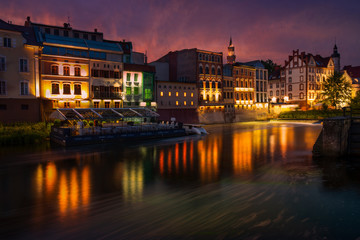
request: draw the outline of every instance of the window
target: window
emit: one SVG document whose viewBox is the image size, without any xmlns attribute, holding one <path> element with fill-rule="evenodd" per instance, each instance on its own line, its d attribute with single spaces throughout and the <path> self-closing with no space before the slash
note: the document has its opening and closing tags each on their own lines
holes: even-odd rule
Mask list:
<svg viewBox="0 0 360 240">
<path fill-rule="evenodd" d="M 209 74 L 209 67 L 207 65 L 205 68 L 205 74 Z"/>
<path fill-rule="evenodd" d="M 219 67 L 217 70 L 217 75 L 221 75 L 221 69 Z"/>
<path fill-rule="evenodd" d="M 27 104 L 21 104 L 21 110 L 28 110 L 29 109 L 29 105 Z"/>
<path fill-rule="evenodd" d="M 64 66 L 63 69 L 63 75 L 65 76 L 69 76 L 70 74 L 70 67 L 68 66 Z"/>
<path fill-rule="evenodd" d="M 276 85 L 276 88 L 279 88 L 279 83 L 277 81 Z"/>
<path fill-rule="evenodd" d="M 29 93 L 29 85 L 28 81 L 23 81 L 21 82 L 20 83 L 20 95 L 28 95 Z"/>
<path fill-rule="evenodd" d="M 92 41 L 96 41 L 96 35 L 92 35 L 91 38 Z"/>
<path fill-rule="evenodd" d="M 130 81 L 131 79 L 131 74 L 129 73 L 127 73 L 127 81 Z"/>
<path fill-rule="evenodd" d="M 176 101 L 176 105 L 179 105 L 178 101 Z"/>
<path fill-rule="evenodd" d="M 27 59 L 20 59 L 20 72 L 28 72 L 28 63 Z"/>
<path fill-rule="evenodd" d="M 279 90 L 276 90 L 276 96 L 279 96 Z"/>
<path fill-rule="evenodd" d="M 300 76 L 300 82 L 303 82 L 304 80 L 303 76 Z"/>
<path fill-rule="evenodd" d="M 94 108 L 99 108 L 99 102 L 94 102 Z"/>
<path fill-rule="evenodd" d="M 70 102 L 64 102 L 64 108 L 70 108 Z"/>
<path fill-rule="evenodd" d="M 126 95 L 131 95 L 132 90 L 131 87 L 126 87 Z"/>
<path fill-rule="evenodd" d="M 110 108 L 110 102 L 106 101 L 108 102 L 105 102 L 105 108 Z"/>
<path fill-rule="evenodd" d="M 184 105 L 185 107 L 187 103 L 185 102 L 187 101 L 184 101 Z"/>
<path fill-rule="evenodd" d="M 45 32 L 46 34 L 50 34 L 50 28 L 45 28 Z"/>
<path fill-rule="evenodd" d="M 81 106 L 81 102 L 78 100 L 76 100 L 75 103 L 75 107 L 80 107 Z"/>
<path fill-rule="evenodd" d="M 289 100 L 292 100 L 292 94 L 290 93 L 288 97 L 289 97 Z"/>
<path fill-rule="evenodd" d="M 299 96 L 300 96 L 300 99 L 303 99 L 304 97 L 304 93 L 301 92 Z"/>
<path fill-rule="evenodd" d="M 74 87 L 74 94 L 77 95 L 81 95 L 81 84 L 75 84 Z"/>
<path fill-rule="evenodd" d="M 202 74 L 203 74 L 203 68 L 201 64 L 199 67 L 199 73 Z"/>
<path fill-rule="evenodd" d="M 70 85 L 71 84 L 65 83 L 67 84 L 63 84 L 63 94 L 71 94 Z"/>
<path fill-rule="evenodd" d="M 59 29 L 54 29 L 54 35 L 59 36 Z"/>
<path fill-rule="evenodd" d="M 6 47 L 11 48 L 12 47 L 11 42 L 12 44 L 11 39 L 12 38 L 8 38 L 6 37 L 4 38 L 3 39 L 3 46 Z"/>
<path fill-rule="evenodd" d="M 79 38 L 79 33 L 75 32 L 74 34 L 74 38 Z"/>
<path fill-rule="evenodd" d="M 163 92 L 160 92 L 160 96 L 163 96 Z"/>
<path fill-rule="evenodd" d="M 273 87 L 272 83 L 269 84 L 270 89 L 274 88 Z"/>
<path fill-rule="evenodd" d="M 281 90 L 281 95 L 284 95 L 284 90 Z"/>
<path fill-rule="evenodd" d="M 52 83 L 52 92 L 50 93 L 55 94 L 59 94 L 59 84 L 57 83 Z"/>
<path fill-rule="evenodd" d="M 58 75 L 58 65 L 52 65 L 51 67 L 51 71 L 52 75 Z"/>
<path fill-rule="evenodd" d="M 86 40 L 88 39 L 88 34 L 83 34 L 83 39 L 87 39 Z"/>
<path fill-rule="evenodd" d="M 304 84 L 300 84 L 300 88 L 298 89 L 303 90 L 304 90 Z"/>
<path fill-rule="evenodd" d="M 273 96 L 273 92 L 271 90 L 270 92 L 270 96 Z"/>
<path fill-rule="evenodd" d="M 65 29 L 63 33 L 64 37 L 68 37 L 69 36 L 69 32 L 66 30 Z"/>
<path fill-rule="evenodd" d="M 289 75 L 292 74 L 292 69 L 289 69 L 288 72 Z"/>
<path fill-rule="evenodd" d="M 292 85 L 289 85 L 288 87 L 288 91 L 292 91 Z"/>
<path fill-rule="evenodd" d="M 79 67 L 75 67 L 74 70 L 74 75 L 77 76 L 81 76 L 81 68 Z"/>
<path fill-rule="evenodd" d="M 184 92 L 184 96 L 185 98 L 187 94 L 185 93 L 187 92 Z"/>
<path fill-rule="evenodd" d="M 193 97 L 193 93 L 191 93 L 191 97 Z"/>
<path fill-rule="evenodd" d="M 171 96 L 171 92 L 169 92 L 168 95 Z"/>
<path fill-rule="evenodd" d="M 139 93 L 139 87 L 134 87 L 134 95 L 138 95 Z"/>
<path fill-rule="evenodd" d="M 191 105 L 193 105 L 193 101 L 191 101 Z"/>
<path fill-rule="evenodd" d="M 115 102 L 115 108 L 120 108 L 120 102 Z"/>
<path fill-rule="evenodd" d="M 0 95 L 6 95 L 6 82 L 4 81 L 0 81 Z"/>
<path fill-rule="evenodd" d="M 288 79 L 289 84 L 290 83 L 292 83 L 292 78 L 290 76 Z"/>
<path fill-rule="evenodd" d="M 212 72 L 211 70 L 212 75 L 215 75 L 215 68 L 216 67 L 212 66 Z"/>
<path fill-rule="evenodd" d="M 134 81 L 137 82 L 138 80 L 138 74 L 136 72 L 134 75 Z"/>
<path fill-rule="evenodd" d="M 6 69 L 6 61 L 5 57 L 0 56 L 0 71 L 5 71 Z"/>
</svg>

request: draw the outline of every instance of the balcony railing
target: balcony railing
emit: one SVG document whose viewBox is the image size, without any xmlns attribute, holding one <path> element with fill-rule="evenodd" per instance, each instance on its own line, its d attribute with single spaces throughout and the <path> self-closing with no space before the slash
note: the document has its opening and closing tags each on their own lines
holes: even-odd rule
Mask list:
<svg viewBox="0 0 360 240">
<path fill-rule="evenodd" d="M 97 98 L 102 99 L 106 98 L 111 99 L 122 99 L 122 93 L 114 92 L 93 92 L 93 98 Z"/>
</svg>

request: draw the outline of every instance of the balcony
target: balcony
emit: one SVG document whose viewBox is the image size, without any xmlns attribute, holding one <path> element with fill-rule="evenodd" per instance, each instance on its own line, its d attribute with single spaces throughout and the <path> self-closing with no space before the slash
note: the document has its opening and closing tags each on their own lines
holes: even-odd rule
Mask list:
<svg viewBox="0 0 360 240">
<path fill-rule="evenodd" d="M 116 92 L 93 92 L 92 97 L 96 99 L 122 99 L 122 93 Z"/>
</svg>

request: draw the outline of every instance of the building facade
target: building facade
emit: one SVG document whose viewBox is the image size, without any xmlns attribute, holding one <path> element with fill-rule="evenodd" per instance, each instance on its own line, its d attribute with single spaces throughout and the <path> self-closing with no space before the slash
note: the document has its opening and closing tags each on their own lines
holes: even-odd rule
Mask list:
<svg viewBox="0 0 360 240">
<path fill-rule="evenodd" d="M 10 24 L 0 20 L 0 117 L 0 121 L 5 123 L 12 122 L 35 122 L 41 119 L 39 99 L 40 93 L 39 94 L 40 82 L 38 73 L 39 63 L 39 51 L 41 48 L 37 42 L 32 28 Z"/>
<path fill-rule="evenodd" d="M 255 76 L 256 68 L 239 63 L 235 63 L 233 66 L 234 91 L 235 109 L 254 109 L 255 105 L 255 91 L 254 87 L 255 81 Z"/>
<path fill-rule="evenodd" d="M 355 66 L 347 65 L 349 66 L 344 66 L 343 72 L 343 76 L 352 84 L 352 98 L 353 98 L 358 94 L 360 93 L 360 66 Z"/>
<path fill-rule="evenodd" d="M 323 94 L 323 83 L 327 77 L 334 73 L 334 63 L 331 57 L 324 58 L 319 55 L 305 54 L 305 52 L 299 53 L 299 50 L 295 50 L 285 63 L 284 70 L 282 73 L 286 80 L 285 99 L 288 99 L 287 103 L 298 104 L 302 109 L 306 109 L 310 108 L 323 99 L 322 92 Z"/>
</svg>

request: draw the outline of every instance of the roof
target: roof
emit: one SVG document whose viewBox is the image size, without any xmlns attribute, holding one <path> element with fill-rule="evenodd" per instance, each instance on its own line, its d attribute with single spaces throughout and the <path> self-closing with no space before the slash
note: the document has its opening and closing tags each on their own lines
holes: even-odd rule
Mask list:
<svg viewBox="0 0 360 240">
<path fill-rule="evenodd" d="M 360 66 L 356 66 L 354 67 L 350 65 L 349 66 L 345 66 L 344 69 L 347 73 L 353 80 L 353 83 L 355 78 L 360 78 Z"/>
<path fill-rule="evenodd" d="M 269 80 L 279 80 L 280 78 L 281 69 L 280 67 L 276 67 L 273 72 L 269 75 Z"/>
<path fill-rule="evenodd" d="M 41 34 L 38 28 L 36 29 L 39 39 L 39 41 L 46 43 L 58 44 L 65 45 L 80 47 L 96 49 L 100 50 L 115 51 L 122 52 L 122 48 L 121 48 L 120 44 L 107 42 L 103 42 L 97 41 L 87 40 L 79 38 L 72 38 L 68 37 L 58 36 L 47 34 Z"/>
<path fill-rule="evenodd" d="M 155 67 L 156 66 L 146 65 L 134 64 L 124 63 L 124 70 L 126 71 L 130 71 L 147 72 L 156 72 Z"/>
<path fill-rule="evenodd" d="M 42 44 L 37 41 L 34 30 L 30 27 L 28 27 L 17 25 L 7 23 L 4 21 L 0 19 L 0 29 L 8 30 L 10 31 L 21 32 L 23 37 L 26 39 L 26 44 L 31 45 L 39 46 Z"/>
<path fill-rule="evenodd" d="M 323 58 L 322 56 L 318 55 L 314 56 L 313 56 L 317 66 L 320 67 L 327 67 L 328 64 L 331 58 L 332 57 L 327 57 Z"/>
<path fill-rule="evenodd" d="M 243 63 L 245 65 L 251 66 L 257 68 L 265 69 L 265 68 L 261 61 L 259 60 L 253 60 L 255 61 L 251 61 Z"/>
</svg>

